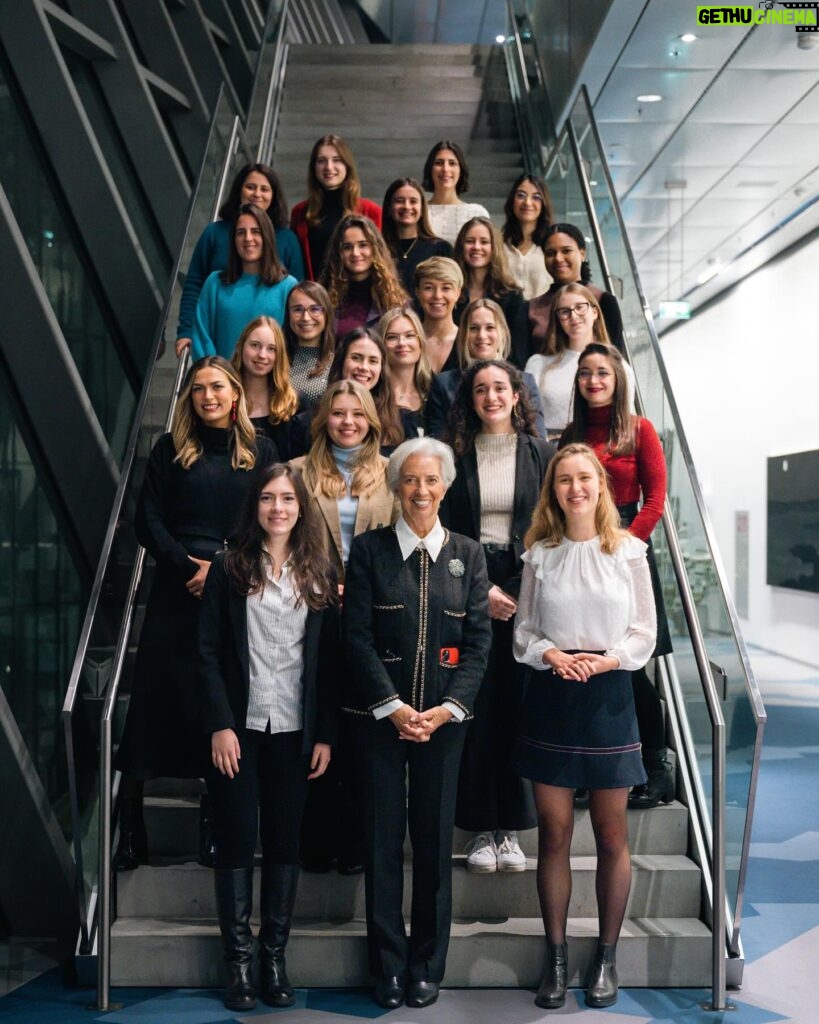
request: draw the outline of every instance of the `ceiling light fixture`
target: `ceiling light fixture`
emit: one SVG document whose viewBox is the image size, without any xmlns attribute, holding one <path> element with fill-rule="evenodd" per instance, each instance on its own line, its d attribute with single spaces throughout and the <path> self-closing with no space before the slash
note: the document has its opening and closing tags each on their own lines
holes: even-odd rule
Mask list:
<svg viewBox="0 0 819 1024">
<path fill-rule="evenodd" d="M 696 279 L 696 283 L 699 287 L 705 284 L 720 273 L 724 269 L 722 264 L 718 261 L 709 261 L 709 265 Z"/>
<path fill-rule="evenodd" d="M 682 41 L 686 43 L 690 43 L 694 41 L 698 38 L 695 34 L 691 33 L 685 33 L 677 37 Z"/>
<path fill-rule="evenodd" d="M 498 44 L 503 44 L 506 40 L 506 36 L 501 34 L 497 34 L 495 38 L 495 42 Z"/>
<path fill-rule="evenodd" d="M 644 103 L 653 103 L 663 101 L 663 96 L 659 94 L 646 94 L 641 94 L 636 96 L 636 101 Z"/>
</svg>

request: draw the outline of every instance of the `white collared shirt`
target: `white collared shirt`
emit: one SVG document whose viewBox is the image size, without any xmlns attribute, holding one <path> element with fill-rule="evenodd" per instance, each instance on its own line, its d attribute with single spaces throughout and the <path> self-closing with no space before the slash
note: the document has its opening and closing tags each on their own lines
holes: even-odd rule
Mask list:
<svg viewBox="0 0 819 1024">
<path fill-rule="evenodd" d="M 403 560 L 406 561 L 419 546 L 425 548 L 433 562 L 436 561 L 446 538 L 446 533 L 438 518 L 432 529 L 424 538 L 420 538 L 411 528 L 401 514 L 394 525 Z"/>
</svg>

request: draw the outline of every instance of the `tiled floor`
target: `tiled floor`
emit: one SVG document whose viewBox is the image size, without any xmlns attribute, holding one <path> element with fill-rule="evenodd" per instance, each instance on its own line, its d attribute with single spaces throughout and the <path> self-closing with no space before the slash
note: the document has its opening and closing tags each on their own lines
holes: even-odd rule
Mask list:
<svg viewBox="0 0 819 1024">
<path fill-rule="evenodd" d="M 533 1005 L 531 992 L 519 990 L 452 990 L 443 992 L 438 1004 L 427 1010 L 380 1011 L 363 992 L 316 990 L 300 991 L 296 1007 L 285 1012 L 260 1006 L 253 1014 L 238 1018 L 224 1010 L 217 992 L 194 990 L 114 990 L 112 996 L 123 1008 L 104 1014 L 87 1010 L 92 991 L 65 988 L 58 969 L 39 974 L 49 961 L 14 950 L 6 967 L 0 946 L 0 991 L 15 989 L 0 999 L 0 1019 L 28 1024 L 68 1024 L 103 1020 L 116 1024 L 231 1024 L 236 1020 L 269 1021 L 284 1020 L 291 1024 L 321 1024 L 365 1022 L 386 1016 L 390 1024 L 425 1021 L 429 1024 L 525 1024 L 553 1017 L 571 1017 L 576 1024 L 589 1024 L 605 1013 L 622 1024 L 765 1024 L 778 1021 L 806 1024 L 819 1020 L 814 980 L 819 956 L 819 671 L 755 650 L 751 656 L 769 716 L 758 797 L 743 927 L 746 964 L 742 991 L 728 994 L 736 1010 L 724 1013 L 707 1013 L 699 1005 L 711 996 L 707 991 L 635 989 L 621 992 L 619 1002 L 607 1011 L 585 1009 L 581 992 L 573 992 L 562 1011 L 542 1012 Z"/>
</svg>

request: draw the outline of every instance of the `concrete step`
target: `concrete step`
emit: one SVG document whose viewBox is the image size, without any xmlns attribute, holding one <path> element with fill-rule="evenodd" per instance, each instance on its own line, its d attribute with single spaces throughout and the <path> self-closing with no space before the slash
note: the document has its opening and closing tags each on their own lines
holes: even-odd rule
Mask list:
<svg viewBox="0 0 819 1024">
<path fill-rule="evenodd" d="M 220 987 L 223 983 L 220 941 L 215 920 L 120 918 L 112 928 L 111 981 L 116 986 Z M 508 918 L 479 921 L 459 918 L 453 921 L 444 985 L 454 987 L 536 987 L 542 968 L 544 939 L 541 921 L 535 917 L 522 919 Z M 626 919 L 618 946 L 618 976 L 622 987 L 701 987 L 710 984 L 710 932 L 700 921 L 667 917 Z M 287 951 L 289 975 L 296 985 L 315 987 L 356 987 L 369 984 L 364 921 L 338 921 L 295 922 Z M 582 985 L 596 946 L 597 918 L 570 918 L 568 924 L 570 985 Z"/>
<path fill-rule="evenodd" d="M 490 139 L 481 137 L 461 140 L 465 154 L 470 159 L 486 154 L 520 162 L 521 158 L 519 143 L 512 137 Z M 399 139 L 382 139 L 372 133 L 368 135 L 359 135 L 358 139 L 371 143 L 373 148 L 369 155 L 372 159 L 394 155 L 407 156 L 406 141 Z M 274 153 L 274 160 L 278 161 L 279 157 L 290 157 L 298 155 L 302 161 L 302 171 L 306 173 L 306 163 L 312 143 L 306 147 L 301 139 L 294 139 L 283 136 L 277 137 Z M 418 158 L 422 165 L 429 148 L 437 139 L 433 133 L 428 133 L 427 151 L 419 154 Z M 312 142 L 321 134 L 322 124 L 316 123 Z M 365 158 L 368 154 L 364 151 L 355 150 L 356 161 Z"/>
<path fill-rule="evenodd" d="M 208 918 L 216 916 L 212 871 L 194 863 L 144 867 L 117 875 L 117 914 L 124 917 L 160 917 Z M 700 909 L 700 870 L 684 855 L 633 855 L 633 879 L 627 914 L 643 917 L 664 914 L 675 917 L 697 917 Z M 539 916 L 535 876 L 535 859 L 529 858 L 526 871 L 480 875 L 467 872 L 462 854 L 453 858 L 453 905 L 460 917 L 490 918 Z M 364 917 L 364 876 L 344 877 L 333 872 L 320 874 L 302 873 L 295 913 L 297 919 L 345 920 Z M 593 917 L 597 911 L 595 888 L 596 857 L 572 857 L 573 884 L 570 916 Z M 411 865 L 407 860 L 404 879 L 404 913 L 409 915 L 411 903 Z"/>
<path fill-rule="evenodd" d="M 471 63 L 476 61 L 485 62 L 490 53 L 490 48 L 453 44 L 404 44 L 400 45 L 386 44 L 348 45 L 344 47 L 296 44 L 289 47 L 288 62 L 325 66 L 330 63 L 340 66 L 349 65 L 370 65 L 395 61 L 437 64 Z"/>
</svg>

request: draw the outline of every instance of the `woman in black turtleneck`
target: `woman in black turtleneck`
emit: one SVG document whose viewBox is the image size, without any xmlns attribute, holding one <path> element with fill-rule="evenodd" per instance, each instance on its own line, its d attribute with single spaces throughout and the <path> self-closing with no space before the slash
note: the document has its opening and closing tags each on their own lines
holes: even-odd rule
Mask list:
<svg viewBox="0 0 819 1024">
<path fill-rule="evenodd" d="M 366 216 L 381 229 L 381 207 L 369 200 L 360 198 L 361 188 L 352 152 L 346 143 L 338 135 L 330 134 L 318 139 L 311 152 L 308 170 L 308 199 L 295 205 L 291 214 L 291 226 L 298 237 L 303 251 L 307 278 L 318 281 L 323 269 L 326 250 L 335 228 L 344 216 L 355 213 Z"/>
<path fill-rule="evenodd" d="M 218 356 L 207 356 L 192 365 L 177 402 L 171 432 L 160 437 L 150 455 L 136 512 L 135 533 L 157 563 L 137 652 L 133 688 L 123 737 L 114 766 L 124 774 L 121 804 L 119 846 L 113 863 L 116 870 L 129 870 L 148 860 L 147 838 L 142 812 L 143 781 L 157 777 L 198 778 L 203 774 L 207 752 L 200 726 L 196 684 L 197 634 L 202 591 L 214 554 L 228 546 L 244 497 L 259 471 L 277 459 L 276 447 L 265 437 L 258 437 L 248 415 L 241 380 L 229 362 Z M 200 861 L 208 863 L 213 854 L 203 827 L 200 837 Z M 200 822 L 207 823 L 207 808 L 203 806 Z"/>
</svg>

